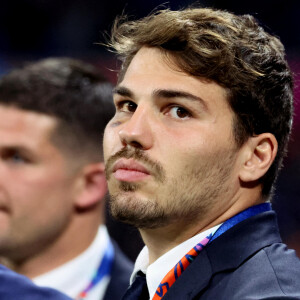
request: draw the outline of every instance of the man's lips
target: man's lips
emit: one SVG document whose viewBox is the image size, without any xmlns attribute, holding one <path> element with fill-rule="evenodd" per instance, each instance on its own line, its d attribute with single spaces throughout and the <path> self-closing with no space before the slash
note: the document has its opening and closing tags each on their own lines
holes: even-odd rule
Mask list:
<svg viewBox="0 0 300 300">
<path fill-rule="evenodd" d="M 150 174 L 150 173 L 144 166 L 133 159 L 126 159 L 122 158 L 117 161 L 114 165 L 112 171 L 114 175 L 114 176 L 117 180 L 129 182 L 133 182 L 142 180 L 151 175 Z"/>
</svg>

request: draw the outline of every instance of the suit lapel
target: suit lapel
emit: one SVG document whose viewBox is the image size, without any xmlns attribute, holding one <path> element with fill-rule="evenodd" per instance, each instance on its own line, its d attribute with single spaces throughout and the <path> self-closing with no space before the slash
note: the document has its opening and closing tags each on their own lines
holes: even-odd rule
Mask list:
<svg viewBox="0 0 300 300">
<path fill-rule="evenodd" d="M 186 271 L 182 273 L 182 274 L 178 279 L 173 285 L 163 298 L 163 300 L 186 299 L 191 299 L 203 289 L 207 286 L 209 282 L 212 275 L 212 268 L 205 249 L 200 252 L 200 253 L 193 262 L 193 263 L 189 265 Z"/>
<path fill-rule="evenodd" d="M 276 217 L 274 211 L 269 211 L 256 215 L 241 222 L 236 225 L 216 239 L 210 244 L 206 248 L 213 272 L 215 273 L 230 269 L 234 269 L 238 267 L 251 256 L 263 248 L 275 243 L 280 243 L 281 239 L 278 231 L 278 227 L 276 223 Z"/>
<path fill-rule="evenodd" d="M 129 279 L 133 269 L 133 265 L 125 255 L 121 251 L 117 245 L 113 240 L 112 242 L 114 246 L 115 254 L 114 260 L 112 268 L 110 281 L 105 293 L 103 300 L 121 299 L 124 294 L 125 294 L 126 290 L 129 286 Z"/>
<path fill-rule="evenodd" d="M 236 268 L 256 252 L 265 247 L 274 243 L 280 243 L 281 241 L 276 222 L 275 214 L 271 211 L 260 214 L 241 222 L 233 227 L 216 239 L 202 250 L 195 260 L 187 268 L 173 285 L 163 298 L 163 300 L 170 300 L 179 299 L 181 300 L 192 299 L 209 285 L 210 281 L 214 274 L 227 270 Z"/>
</svg>

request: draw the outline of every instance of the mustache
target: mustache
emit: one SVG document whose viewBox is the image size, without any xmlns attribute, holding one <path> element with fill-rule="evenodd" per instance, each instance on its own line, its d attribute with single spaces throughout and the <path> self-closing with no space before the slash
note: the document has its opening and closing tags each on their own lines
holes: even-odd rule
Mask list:
<svg viewBox="0 0 300 300">
<path fill-rule="evenodd" d="M 112 169 L 114 164 L 118 159 L 123 158 L 129 159 L 131 158 L 136 160 L 144 164 L 146 168 L 150 171 L 155 180 L 160 182 L 162 183 L 164 182 L 166 177 L 165 172 L 162 166 L 159 162 L 152 160 L 143 150 L 136 148 L 129 148 L 125 147 L 120 150 L 108 158 L 108 159 L 106 163 L 105 171 L 107 180 L 109 180 L 112 173 Z"/>
</svg>

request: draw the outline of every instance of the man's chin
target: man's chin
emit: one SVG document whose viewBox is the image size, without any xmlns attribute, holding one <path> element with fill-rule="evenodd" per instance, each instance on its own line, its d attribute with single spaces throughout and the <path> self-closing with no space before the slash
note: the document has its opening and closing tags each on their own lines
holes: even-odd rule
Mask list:
<svg viewBox="0 0 300 300">
<path fill-rule="evenodd" d="M 112 212 L 112 215 L 115 219 L 119 221 L 133 226 L 139 229 L 155 229 L 163 227 L 168 225 L 166 221 L 164 219 L 160 218 L 161 219 L 155 218 L 156 219 L 150 218 L 142 218 L 135 216 L 131 215 L 117 214 L 113 214 Z"/>
<path fill-rule="evenodd" d="M 110 209 L 112 217 L 117 220 L 131 225 L 137 228 L 142 229 L 153 229 L 162 227 L 167 225 L 169 221 L 165 214 L 163 210 L 159 208 L 156 204 L 150 203 L 145 203 L 146 201 L 130 198 L 132 197 L 117 197 L 111 196 L 110 203 Z"/>
<path fill-rule="evenodd" d="M 141 184 L 139 183 L 134 182 L 118 181 L 114 179 L 112 179 L 108 181 L 108 186 L 110 193 L 110 194 L 121 195 L 122 195 L 123 192 L 135 192 L 140 189 Z"/>
<path fill-rule="evenodd" d="M 119 189 L 124 192 L 134 192 L 138 190 L 139 188 L 139 184 L 137 183 L 121 181 L 119 184 Z"/>
</svg>

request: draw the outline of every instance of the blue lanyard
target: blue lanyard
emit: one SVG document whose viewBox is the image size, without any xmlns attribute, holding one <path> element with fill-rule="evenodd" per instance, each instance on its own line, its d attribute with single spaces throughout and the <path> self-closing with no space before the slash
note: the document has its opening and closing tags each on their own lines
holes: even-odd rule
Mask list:
<svg viewBox="0 0 300 300">
<path fill-rule="evenodd" d="M 261 203 L 263 204 L 256 205 L 249 208 L 243 211 L 229 219 L 224 222 L 218 229 L 214 234 L 210 240 L 210 242 L 211 242 L 229 229 L 240 222 L 258 214 L 264 212 L 269 211 L 272 209 L 270 203 Z"/>
<path fill-rule="evenodd" d="M 85 289 L 76 297 L 77 300 L 81 300 L 85 299 L 89 291 L 97 285 L 103 278 L 111 273 L 112 265 L 114 258 L 114 248 L 110 240 L 109 239 L 108 244 L 106 250 L 98 268 L 95 272 L 92 278 L 92 279 Z"/>
</svg>

